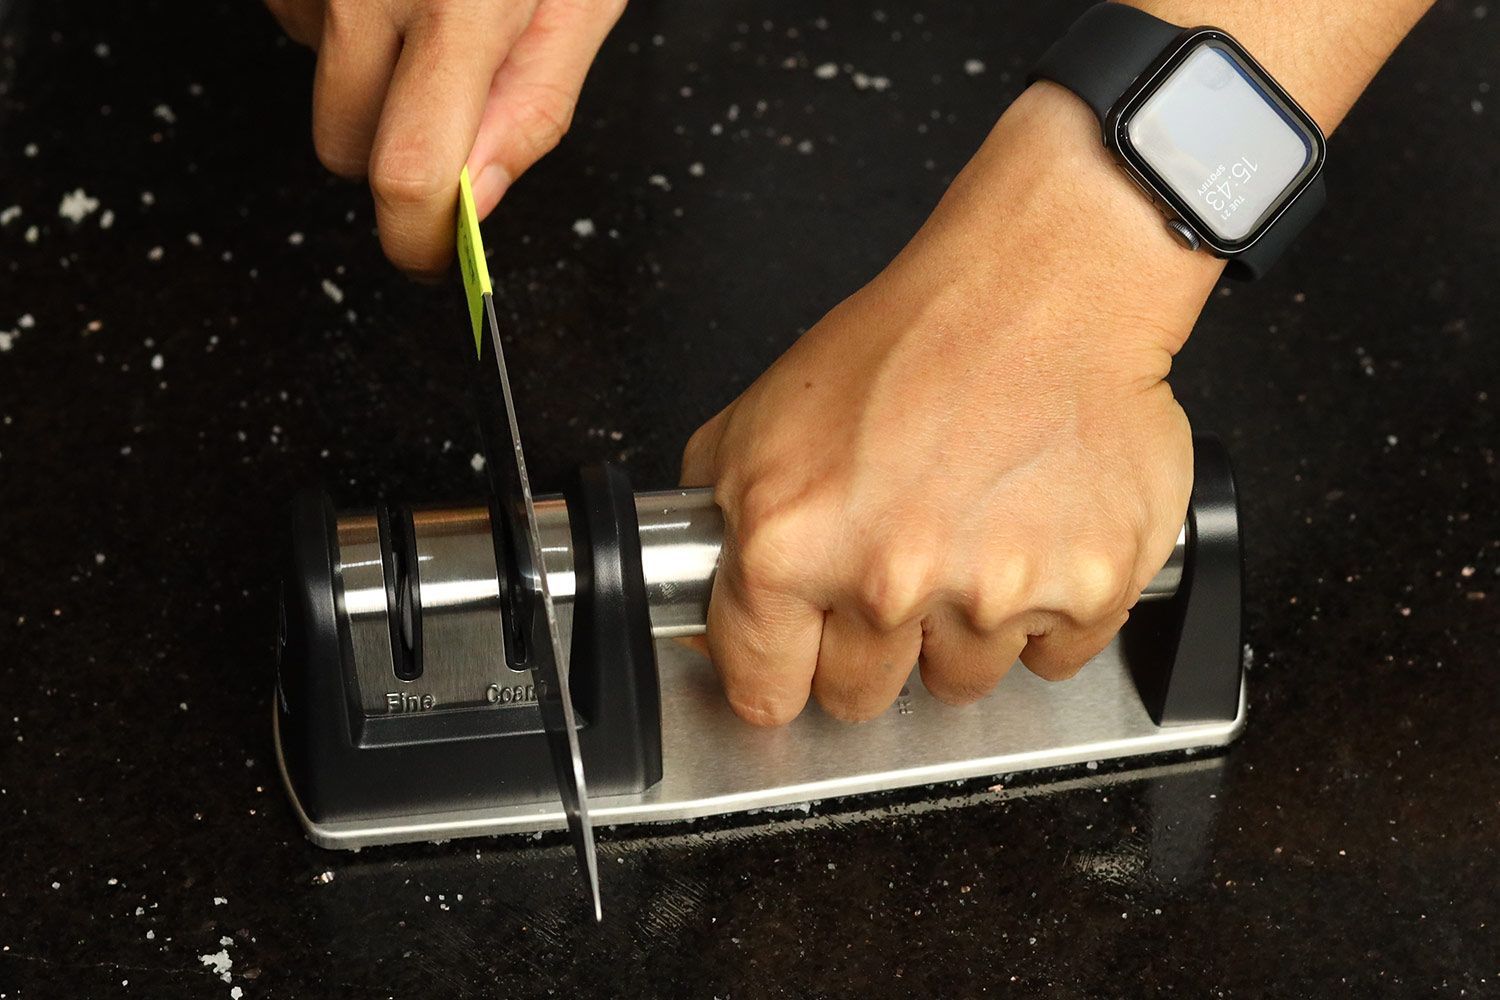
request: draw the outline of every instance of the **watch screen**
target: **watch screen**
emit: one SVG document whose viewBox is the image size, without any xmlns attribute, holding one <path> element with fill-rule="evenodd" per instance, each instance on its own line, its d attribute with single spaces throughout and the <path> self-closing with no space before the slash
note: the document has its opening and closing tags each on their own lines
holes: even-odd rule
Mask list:
<svg viewBox="0 0 1500 1000">
<path fill-rule="evenodd" d="M 1137 155 L 1220 242 L 1231 243 L 1246 239 L 1281 205 L 1286 194 L 1315 164 L 1318 151 L 1313 134 L 1261 82 L 1258 73 L 1217 40 L 1207 40 L 1193 47 L 1131 114 L 1126 127 L 1129 143 Z"/>
</svg>

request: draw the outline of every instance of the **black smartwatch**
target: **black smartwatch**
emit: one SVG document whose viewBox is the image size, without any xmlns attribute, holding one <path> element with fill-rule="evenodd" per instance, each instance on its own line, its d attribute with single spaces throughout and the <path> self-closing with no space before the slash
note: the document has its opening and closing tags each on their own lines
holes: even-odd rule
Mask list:
<svg viewBox="0 0 1500 1000">
<path fill-rule="evenodd" d="M 1105 2 L 1088 9 L 1043 57 L 1028 79 L 1048 79 L 1073 91 L 1093 109 L 1101 121 L 1104 144 L 1124 170 L 1164 214 L 1169 232 L 1188 249 L 1203 249 L 1227 260 L 1231 276 L 1250 279 L 1262 275 L 1319 211 L 1327 199 L 1321 174 L 1327 147 L 1320 128 L 1238 42 L 1222 30 L 1211 27 L 1181 28 L 1123 3 Z"/>
</svg>

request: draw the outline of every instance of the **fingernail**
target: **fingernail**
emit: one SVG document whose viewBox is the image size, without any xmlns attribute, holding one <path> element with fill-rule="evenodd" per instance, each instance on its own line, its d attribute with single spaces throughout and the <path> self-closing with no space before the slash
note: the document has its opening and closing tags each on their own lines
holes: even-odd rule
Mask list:
<svg viewBox="0 0 1500 1000">
<path fill-rule="evenodd" d="M 487 215 L 495 206 L 504 194 L 511 180 L 502 166 L 496 163 L 491 163 L 482 168 L 473 180 L 472 185 L 476 211 L 481 218 Z"/>
</svg>

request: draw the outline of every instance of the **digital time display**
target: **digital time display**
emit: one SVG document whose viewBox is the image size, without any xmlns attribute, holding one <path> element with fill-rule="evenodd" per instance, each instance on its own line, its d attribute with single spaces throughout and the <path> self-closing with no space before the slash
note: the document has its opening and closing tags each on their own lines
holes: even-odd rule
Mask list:
<svg viewBox="0 0 1500 1000">
<path fill-rule="evenodd" d="M 1229 48 L 1213 39 L 1195 45 L 1131 114 L 1125 130 L 1132 148 L 1161 181 L 1220 242 L 1231 244 L 1246 239 L 1282 204 L 1287 194 L 1314 166 L 1317 150 L 1313 136 L 1259 83 L 1253 70 Z"/>
</svg>

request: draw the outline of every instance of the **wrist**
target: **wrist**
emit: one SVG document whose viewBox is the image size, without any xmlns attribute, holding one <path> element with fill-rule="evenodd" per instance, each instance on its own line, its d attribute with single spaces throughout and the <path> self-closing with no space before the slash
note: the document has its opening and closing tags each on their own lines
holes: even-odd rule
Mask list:
<svg viewBox="0 0 1500 1000">
<path fill-rule="evenodd" d="M 982 309 L 1031 310 L 1067 317 L 1054 332 L 1093 336 L 1093 349 L 1125 339 L 1148 338 L 1171 353 L 1180 348 L 1223 268 L 1223 262 L 1205 253 L 1186 250 L 1167 233 L 1162 215 L 1102 147 L 1098 122 L 1083 102 L 1057 85 L 1043 82 L 1031 86 L 1009 107 L 902 257 L 917 266 L 903 269 L 940 282 Z"/>
</svg>

